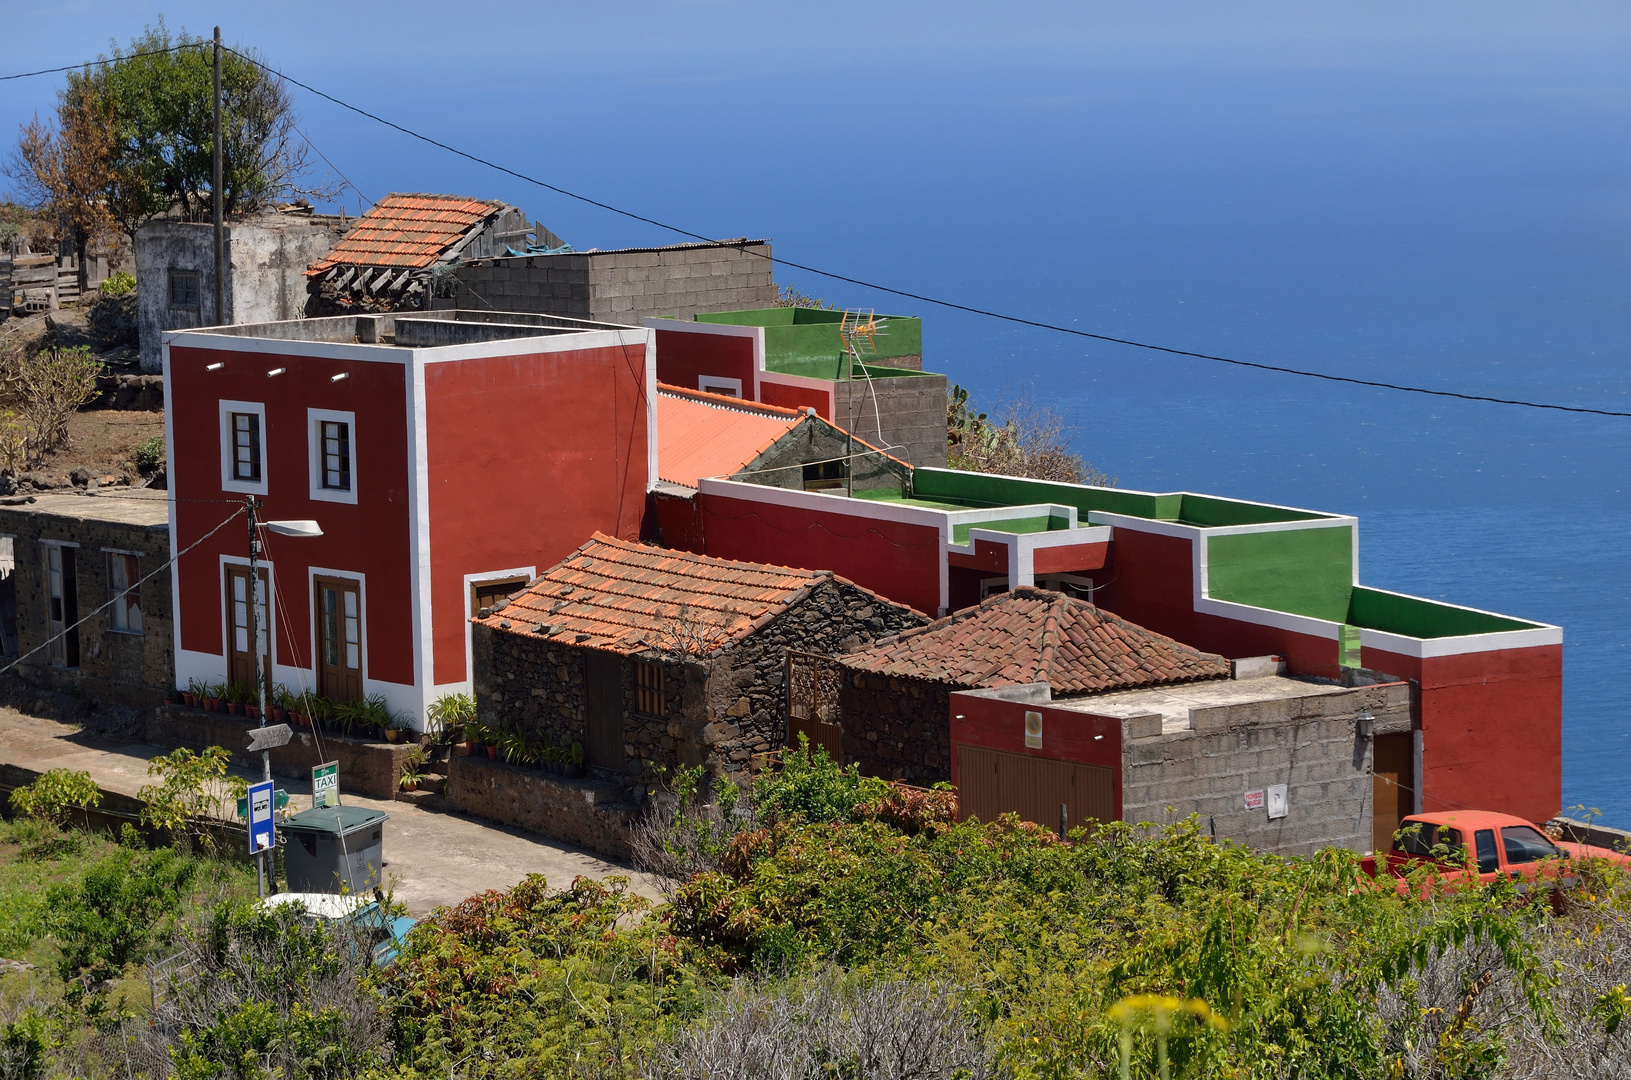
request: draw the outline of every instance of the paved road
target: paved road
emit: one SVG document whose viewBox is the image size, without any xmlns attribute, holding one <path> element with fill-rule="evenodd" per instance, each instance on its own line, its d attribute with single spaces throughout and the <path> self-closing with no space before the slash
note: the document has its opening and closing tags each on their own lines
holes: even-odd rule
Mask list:
<svg viewBox="0 0 1631 1080">
<path fill-rule="evenodd" d="M 631 869 L 589 852 L 507 828 L 452 814 L 426 811 L 405 802 L 374 800 L 346 794 L 344 802 L 382 810 L 389 814 L 383 851 L 387 880 L 413 915 L 424 915 L 438 905 L 451 905 L 486 889 L 508 889 L 529 873 L 543 873 L 552 886 L 566 887 L 574 877 L 630 876 L 635 891 L 654 899 L 659 895 L 653 882 Z M 99 739 L 72 726 L 29 716 L 9 708 L 0 708 L 0 761 L 40 771 L 60 767 L 87 772 L 105 790 L 133 796 L 148 782 L 147 761 L 167 751 L 160 747 Z M 276 784 L 289 792 L 296 807 L 309 806 L 309 783 L 279 777 Z"/>
</svg>

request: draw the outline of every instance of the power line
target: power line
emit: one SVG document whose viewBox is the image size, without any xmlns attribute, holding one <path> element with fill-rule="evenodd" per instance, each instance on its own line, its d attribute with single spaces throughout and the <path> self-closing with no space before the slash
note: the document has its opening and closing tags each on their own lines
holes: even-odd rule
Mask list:
<svg viewBox="0 0 1631 1080">
<path fill-rule="evenodd" d="M 1422 395 L 1570 413 L 1631 418 L 1631 412 L 1539 402 L 1452 391 L 1338 375 L 1245 360 L 1086 331 L 937 298 L 771 256 L 743 246 L 743 252 L 791 268 L 895 296 L 1014 324 L 1111 344 L 1240 367 L 1332 382 Z M 389 128 L 477 164 L 591 206 L 705 243 L 720 243 L 717 239 L 577 193 L 449 145 L 354 105 L 292 77 L 251 56 L 223 44 L 223 49 L 283 80 L 314 95 Z M 44 71 L 0 78 L 18 78 L 50 72 Z"/>
<path fill-rule="evenodd" d="M 8 81 L 50 74 L 78 71 L 96 64 L 110 64 L 122 60 L 155 55 L 162 55 L 193 47 L 203 47 L 205 43 L 201 41 L 180 44 L 164 49 L 142 51 L 71 65 L 9 75 L 0 76 L 0 81 Z"/>
</svg>

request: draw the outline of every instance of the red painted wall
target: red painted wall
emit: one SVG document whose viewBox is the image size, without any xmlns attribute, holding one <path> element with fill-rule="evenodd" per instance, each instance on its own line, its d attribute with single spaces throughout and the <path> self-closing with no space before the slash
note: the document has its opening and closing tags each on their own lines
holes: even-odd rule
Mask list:
<svg viewBox="0 0 1631 1080">
<path fill-rule="evenodd" d="M 1090 544 L 1066 545 L 1036 548 L 1033 552 L 1033 574 L 1067 573 L 1096 570 L 1104 567 L 1110 546 L 1108 542 Z"/>
<path fill-rule="evenodd" d="M 653 493 L 648 496 L 647 517 L 642 528 L 642 539 L 650 540 L 664 547 L 704 554 L 705 548 L 701 525 L 702 517 L 696 496 L 688 498 L 660 493 Z"/>
<path fill-rule="evenodd" d="M 175 467 L 169 486 L 175 497 L 178 551 L 219 523 L 244 497 L 221 489 L 220 399 L 264 403 L 267 491 L 262 519 L 315 519 L 325 534 L 316 540 L 267 536 L 264 555 L 273 565 L 278 610 L 274 613 L 275 661 L 282 664 L 310 667 L 311 618 L 307 568 L 313 566 L 365 575 L 367 676 L 373 680 L 413 683 L 405 368 L 397 364 L 173 347 L 167 391 Z M 241 518 L 180 559 L 177 575 L 180 603 L 176 624 L 181 648 L 220 655 L 224 649 L 220 555 L 247 556 L 247 535 Z M 355 412 L 354 474 L 358 498 L 356 506 L 309 499 L 307 408 L 324 408 Z M 268 379 L 266 371 L 285 366 L 287 373 Z M 343 370 L 350 376 L 337 384 L 329 378 Z M 204 367 L 216 361 L 225 365 L 212 373 Z"/>
<path fill-rule="evenodd" d="M 1534 647 L 1419 659 L 1370 648 L 1363 649 L 1362 661 L 1366 666 L 1418 680 L 1422 759 L 1421 787 L 1424 811 L 1472 808 L 1508 813 L 1541 823 L 1561 811 L 1562 720 L 1562 646 Z"/>
<path fill-rule="evenodd" d="M 972 553 L 966 554 L 955 551 L 947 551 L 947 561 L 950 566 L 980 571 L 983 577 L 1004 576 L 1008 575 L 1008 545 L 984 540 L 975 539 Z"/>
<path fill-rule="evenodd" d="M 832 423 L 834 412 L 832 388 L 821 389 L 777 380 L 775 373 L 764 372 L 760 376 L 760 399 L 762 403 L 800 409 L 811 407 L 815 408 L 818 416 Z"/>
<path fill-rule="evenodd" d="M 1122 736 L 1120 720 L 1077 711 L 958 693 L 950 695 L 950 739 L 952 746 L 951 783 L 959 784 L 956 745 L 963 744 L 1033 757 L 1112 768 L 1118 820 L 1122 801 Z M 1037 710 L 1043 714 L 1043 745 L 1039 750 L 1026 747 L 1024 741 L 1024 712 Z"/>
<path fill-rule="evenodd" d="M 541 571 L 562 559 L 598 530 L 625 539 L 638 539 L 646 505 L 647 444 L 644 343 L 629 346 L 493 357 L 425 365 L 425 383 L 433 621 L 433 681 L 442 684 L 465 679 L 465 575 L 530 565 Z"/>
<path fill-rule="evenodd" d="M 939 532 L 931 527 L 771 504 L 703 493 L 697 497 L 702 511 L 706 555 L 810 569 L 828 569 L 886 597 L 933 616 L 940 605 Z"/>
<path fill-rule="evenodd" d="M 704 375 L 741 380 L 744 398 L 753 400 L 755 366 L 753 338 L 701 332 L 657 329 L 656 334 L 656 369 L 658 381 L 694 390 L 699 389 L 699 378 Z"/>
</svg>

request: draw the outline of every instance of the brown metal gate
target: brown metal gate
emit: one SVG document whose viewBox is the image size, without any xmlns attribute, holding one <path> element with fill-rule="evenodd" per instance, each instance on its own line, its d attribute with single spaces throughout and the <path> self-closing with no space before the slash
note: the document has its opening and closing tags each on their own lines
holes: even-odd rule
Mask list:
<svg viewBox="0 0 1631 1080">
<path fill-rule="evenodd" d="M 800 733 L 807 737 L 812 748 L 822 746 L 833 761 L 840 762 L 842 758 L 841 743 L 842 730 L 839 700 L 843 668 L 831 657 L 788 650 L 786 661 L 786 693 L 789 747 L 798 747 Z"/>
<path fill-rule="evenodd" d="M 1114 786 L 1113 769 L 1003 752 L 957 743 L 959 817 L 991 822 L 1006 812 L 1064 834 L 1076 828 L 1119 818 Z"/>
</svg>

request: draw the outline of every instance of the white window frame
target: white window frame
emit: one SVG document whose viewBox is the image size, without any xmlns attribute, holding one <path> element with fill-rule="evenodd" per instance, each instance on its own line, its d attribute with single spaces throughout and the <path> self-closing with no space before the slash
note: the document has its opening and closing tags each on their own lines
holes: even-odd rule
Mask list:
<svg viewBox="0 0 1631 1080">
<path fill-rule="evenodd" d="M 309 496 L 312 500 L 355 505 L 358 501 L 357 492 L 359 487 L 357 426 L 354 412 L 307 408 Z M 323 464 L 321 426 L 324 421 L 348 424 L 350 459 L 350 490 L 344 491 L 323 487 Z"/>
<path fill-rule="evenodd" d="M 538 577 L 535 565 L 463 575 L 463 603 L 465 610 L 465 633 L 464 637 L 465 659 L 465 684 L 473 687 L 473 629 L 471 623 L 477 612 L 471 609 L 473 586 L 504 580 L 524 577 L 529 583 Z"/>
<path fill-rule="evenodd" d="M 269 472 L 268 439 L 264 403 L 223 400 L 218 402 L 221 464 L 221 485 L 223 491 L 242 494 L 264 495 L 268 493 Z M 231 415 L 235 413 L 247 413 L 259 416 L 259 451 L 261 479 L 258 483 L 234 479 L 233 472 L 235 443 Z"/>
<path fill-rule="evenodd" d="M 109 605 L 108 632 L 142 637 L 145 633 L 145 623 L 140 591 L 141 573 L 139 553 L 115 548 L 103 548 L 107 578 L 107 588 L 109 595 Z M 115 590 L 113 583 L 113 564 L 115 559 L 131 558 L 136 561 L 137 578 L 128 582 L 124 590 Z M 130 626 L 129 607 L 125 599 L 131 592 L 135 593 L 135 606 L 138 624 L 135 628 Z M 126 625 L 122 627 L 115 625 L 121 614 Z"/>
<path fill-rule="evenodd" d="M 709 384 L 717 388 L 730 387 L 729 397 L 743 398 L 743 381 L 739 379 L 703 375 L 698 377 L 698 388 L 699 392 L 720 393 L 720 389 L 710 389 Z"/>
</svg>

